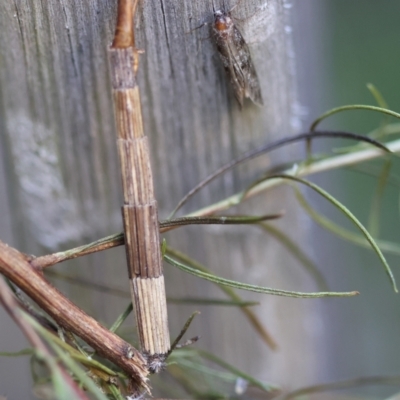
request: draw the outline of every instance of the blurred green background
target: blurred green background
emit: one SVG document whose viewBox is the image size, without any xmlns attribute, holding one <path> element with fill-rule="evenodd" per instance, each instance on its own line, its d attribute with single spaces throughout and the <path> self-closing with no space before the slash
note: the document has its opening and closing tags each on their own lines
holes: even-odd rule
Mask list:
<svg viewBox="0 0 400 400">
<path fill-rule="evenodd" d="M 375 254 L 347 243 L 316 227 L 312 242 L 323 244 L 315 249 L 321 267 L 327 273 L 332 290 L 359 290 L 362 294 L 350 302 L 341 300 L 321 300 L 328 348 L 321 350 L 321 357 L 326 368 L 322 370 L 320 380 L 331 381 L 369 375 L 400 375 L 400 351 L 399 344 L 400 322 L 400 297 L 393 292 Z M 321 27 L 321 37 L 315 38 L 318 55 L 314 55 L 323 66 L 314 79 L 310 76 L 306 81 L 311 82 L 309 90 L 302 84 L 300 97 L 308 103 L 310 120 L 327 109 L 346 104 L 377 104 L 366 87 L 366 83 L 372 83 L 379 89 L 392 110 L 400 112 L 400 97 L 398 76 L 400 71 L 400 1 L 392 0 L 379 2 L 374 0 L 354 1 L 335 0 L 323 1 L 313 0 L 314 5 L 320 9 L 321 20 L 315 22 Z M 376 179 L 350 170 L 319 175 L 315 180 L 346 204 L 363 223 L 367 224 L 372 198 L 377 185 Z M 348 130 L 360 133 L 366 133 L 378 127 L 383 118 L 380 114 L 364 111 L 347 111 L 324 122 L 320 127 Z M 380 237 L 400 243 L 399 214 L 399 188 L 390 184 L 386 189 L 382 204 Z M 394 388 L 366 387 L 352 391 L 370 398 L 385 398 L 394 392 Z M 355 231 L 355 229 L 325 203 L 318 201 L 317 208 L 332 218 Z M 386 255 L 397 279 L 400 280 L 399 257 Z M 390 176 L 398 178 L 400 163 L 394 160 Z M 374 172 L 383 162 L 372 164 Z M 389 123 L 398 122 L 391 118 Z M 325 151 L 331 146 L 324 145 Z"/>
</svg>

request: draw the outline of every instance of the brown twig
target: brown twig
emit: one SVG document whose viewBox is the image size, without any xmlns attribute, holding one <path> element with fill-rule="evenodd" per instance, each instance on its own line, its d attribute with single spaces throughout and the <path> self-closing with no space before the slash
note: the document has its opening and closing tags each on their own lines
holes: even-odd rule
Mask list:
<svg viewBox="0 0 400 400">
<path fill-rule="evenodd" d="M 97 252 L 120 246 L 125 244 L 125 238 L 123 233 L 111 235 L 91 243 L 68 250 L 69 251 L 59 252 L 39 257 L 29 256 L 27 258 L 33 268 L 40 270 L 54 265 L 61 262 L 83 256 Z"/>
<path fill-rule="evenodd" d="M 119 0 L 117 29 L 113 45 L 109 50 L 109 55 L 117 133 L 117 145 L 122 177 L 124 203 L 122 210 L 124 223 L 125 241 L 129 276 L 139 338 L 142 352 L 147 358 L 150 371 L 157 372 L 162 368 L 166 355 L 170 348 L 170 344 L 165 289 L 160 246 L 157 203 L 155 199 L 150 161 L 148 140 L 143 131 L 139 88 L 136 79 L 138 64 L 138 52 L 135 46 L 132 20 L 137 4 L 137 0 Z"/>
<path fill-rule="evenodd" d="M 141 353 L 119 337 L 109 331 L 85 313 L 50 284 L 41 274 L 31 267 L 26 256 L 13 248 L 0 241 L 0 272 L 9 279 L 29 296 L 61 326 L 72 332 L 81 338 L 100 354 L 114 363 L 127 373 L 137 386 L 147 389 L 147 369 L 146 362 Z"/>
<path fill-rule="evenodd" d="M 122 48 L 135 47 L 134 31 L 133 26 L 133 18 L 135 14 L 138 0 L 118 0 L 118 9 L 117 20 L 114 38 L 112 45 L 113 48 Z"/>
</svg>

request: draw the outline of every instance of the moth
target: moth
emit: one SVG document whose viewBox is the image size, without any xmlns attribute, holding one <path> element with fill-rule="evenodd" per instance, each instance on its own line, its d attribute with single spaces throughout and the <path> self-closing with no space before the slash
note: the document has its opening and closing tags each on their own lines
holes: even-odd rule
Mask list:
<svg viewBox="0 0 400 400">
<path fill-rule="evenodd" d="M 214 10 L 214 21 L 212 27 L 212 35 L 215 41 L 219 55 L 233 88 L 234 94 L 241 108 L 245 98 L 249 98 L 256 104 L 263 105 L 263 101 L 258 77 L 253 63 L 251 57 L 249 49 L 241 33 L 232 19 L 229 12 L 221 10 Z"/>
</svg>

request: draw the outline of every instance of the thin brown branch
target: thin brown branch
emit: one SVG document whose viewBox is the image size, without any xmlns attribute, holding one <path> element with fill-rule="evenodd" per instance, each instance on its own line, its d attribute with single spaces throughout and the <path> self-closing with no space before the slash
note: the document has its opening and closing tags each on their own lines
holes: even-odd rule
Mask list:
<svg viewBox="0 0 400 400">
<path fill-rule="evenodd" d="M 135 47 L 134 31 L 133 26 L 133 18 L 135 14 L 137 5 L 138 5 L 138 0 L 118 0 L 118 7 L 117 20 L 114 39 L 112 45 L 113 48 L 122 48 Z"/>
<path fill-rule="evenodd" d="M 80 337 L 101 355 L 116 364 L 132 378 L 137 386 L 147 388 L 147 377 L 148 373 L 146 362 L 141 353 L 119 337 L 108 330 L 79 308 L 45 280 L 41 273 L 32 268 L 25 255 L 0 241 L 0 272 L 9 279 L 29 296 L 61 326 Z"/>
<path fill-rule="evenodd" d="M 65 251 L 51 254 L 34 258 L 32 256 L 27 258 L 29 261 L 32 267 L 39 270 L 56 264 L 61 262 L 83 256 L 115 247 L 120 246 L 125 244 L 124 233 L 119 233 L 105 237 L 94 242 Z"/>
</svg>

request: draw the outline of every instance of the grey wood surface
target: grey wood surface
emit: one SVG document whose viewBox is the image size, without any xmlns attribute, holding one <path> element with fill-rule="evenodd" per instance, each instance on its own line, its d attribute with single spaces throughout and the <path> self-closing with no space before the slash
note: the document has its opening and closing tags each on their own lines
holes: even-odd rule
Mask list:
<svg viewBox="0 0 400 400">
<path fill-rule="evenodd" d="M 106 51 L 111 42 L 117 1 L 111 0 L 17 0 L 0 2 L 0 125 L 8 180 L 5 189 L 9 194 L 16 247 L 23 251 L 36 254 L 68 248 L 121 230 L 121 194 Z M 227 161 L 244 151 L 277 138 L 300 130 L 300 121 L 295 112 L 297 102 L 295 65 L 290 26 L 291 8 L 285 0 L 241 0 L 232 12 L 250 47 L 261 84 L 265 106 L 259 107 L 249 102 L 240 111 L 211 40 L 209 26 L 197 27 L 212 20 L 213 6 L 212 1 L 141 1 L 137 22 L 137 45 L 145 51 L 141 58 L 139 75 L 145 130 L 150 139 L 157 199 L 161 218 L 166 218 L 181 197 L 202 178 Z M 317 342 L 312 321 L 318 316 L 314 302 L 242 293 L 244 297 L 261 301 L 257 314 L 279 343 L 279 351 L 274 353 L 263 344 L 238 310 L 201 307 L 202 312 L 188 334 L 201 336 L 200 346 L 262 379 L 292 387 L 311 382 L 318 368 L 316 352 Z M 254 228 L 238 227 L 185 228 L 167 236 L 168 243 L 196 258 L 224 277 L 288 290 L 315 291 L 312 282 L 277 242 Z M 71 262 L 61 267 L 62 271 L 129 290 L 123 248 Z M 291 148 L 237 169 L 201 192 L 184 210 L 189 211 L 206 205 L 245 187 L 265 166 L 290 159 L 297 153 Z M 286 210 L 285 218 L 276 224 L 287 230 L 291 237 L 305 243 L 308 230 L 298 213 L 290 191 L 281 189 L 255 198 L 239 211 L 256 214 Z M 123 308 L 125 300 L 72 285 L 64 286 L 64 292 L 92 314 L 109 324 Z M 166 283 L 168 296 L 223 296 L 211 285 L 166 267 Z M 174 305 L 169 307 L 171 336 L 176 335 L 191 312 L 200 307 Z M 214 7 L 222 6 L 222 1 L 214 1 Z"/>
</svg>

